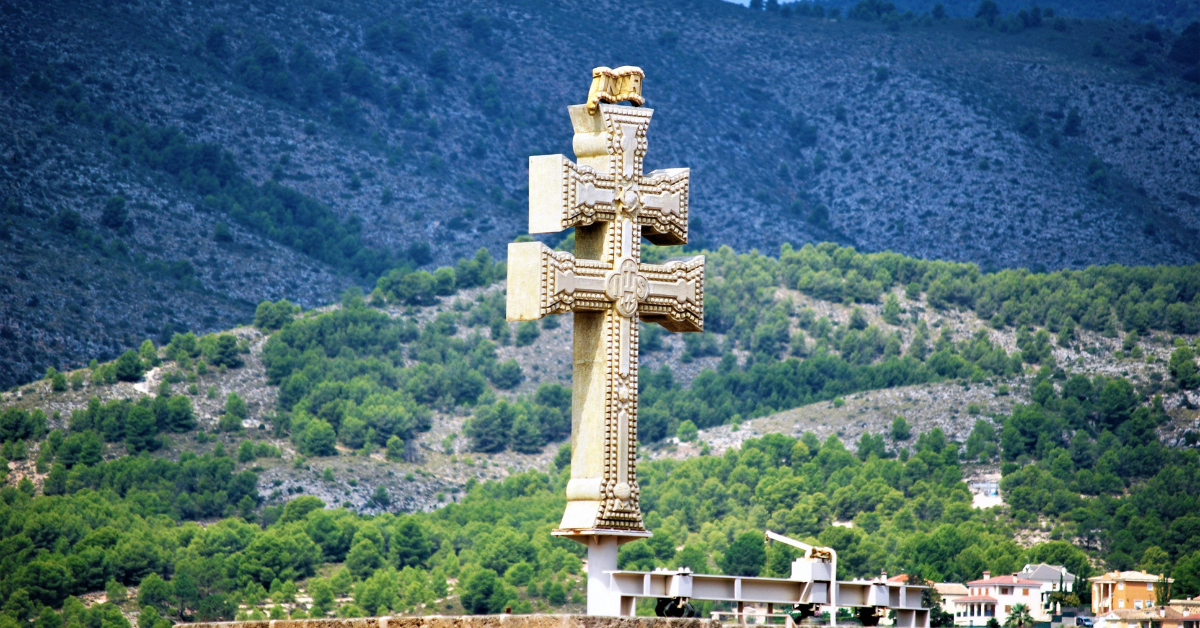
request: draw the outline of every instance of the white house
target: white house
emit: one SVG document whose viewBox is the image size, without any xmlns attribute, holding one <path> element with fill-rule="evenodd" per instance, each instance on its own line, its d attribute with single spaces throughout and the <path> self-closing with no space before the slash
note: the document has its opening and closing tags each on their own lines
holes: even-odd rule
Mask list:
<svg viewBox="0 0 1200 628">
<path fill-rule="evenodd" d="M 990 577 L 990 573 L 985 571 L 983 579 L 967 582 L 968 595 L 955 600 L 955 624 L 962 626 L 985 626 L 993 616 L 999 624 L 1004 624 L 1015 605 L 1024 603 L 1035 621 L 1047 621 L 1050 617 L 1041 610 L 1041 582 L 1023 578 L 1015 574 L 1003 576 Z"/>
<path fill-rule="evenodd" d="M 1072 593 L 1075 585 L 1076 577 L 1067 571 L 1064 566 L 1041 563 L 1034 565 L 1028 564 L 1016 575 L 1023 579 L 1035 581 L 1041 583 L 1039 609 L 1046 619 L 1041 619 L 1032 607 L 1031 610 L 1040 621 L 1046 621 L 1056 610 L 1050 602 L 1050 596 L 1054 593 L 1061 591 L 1065 593 Z"/>
</svg>

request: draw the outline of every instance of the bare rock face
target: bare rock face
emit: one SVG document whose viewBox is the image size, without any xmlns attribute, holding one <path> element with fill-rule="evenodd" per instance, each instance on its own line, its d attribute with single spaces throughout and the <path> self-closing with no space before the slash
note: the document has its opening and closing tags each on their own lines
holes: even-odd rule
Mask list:
<svg viewBox="0 0 1200 628">
<path fill-rule="evenodd" d="M 190 628 L 720 628 L 720 622 L 706 619 L 684 619 L 637 617 L 601 617 L 581 615 L 532 615 L 446 616 L 308 619 L 224 622 L 181 624 Z"/>
<path fill-rule="evenodd" d="M 572 152 L 566 106 L 583 99 L 595 64 L 635 63 L 647 71 L 644 93 L 656 119 L 646 169 L 682 165 L 692 169 L 692 245 L 776 251 L 781 244 L 827 241 L 996 267 L 1061 268 L 1110 263 L 1153 264 L 1197 261 L 1200 101 L 1167 56 L 1171 34 L 1158 44 L 1140 43 L 1139 23 L 1075 22 L 1064 32 L 1045 26 L 1016 33 L 912 20 L 893 32 L 879 24 L 755 13 L 733 4 L 712 3 L 682 11 L 662 0 L 634 4 L 571 0 L 542 9 L 520 2 L 355 0 L 334 5 L 252 0 L 243 3 L 137 4 L 85 11 L 49 2 L 4 4 L 0 41 L 0 141 L 0 376 L 0 387 L 32 380 L 48 367 L 77 367 L 93 356 L 103 360 L 176 329 L 211 331 L 247 322 L 258 300 L 285 298 L 312 308 L 354 283 L 369 287 L 374 277 L 355 277 L 303 253 L 303 242 L 281 240 L 217 207 L 164 168 L 144 161 L 93 116 L 107 113 L 226 149 L 252 183 L 277 181 L 325 204 L 339 219 L 357 221 L 366 247 L 392 253 L 428 243 L 423 265 L 447 264 L 484 246 L 500 259 L 506 243 L 524 231 L 528 155 Z M 630 25 L 623 59 L 596 58 L 612 41 L 608 21 L 577 19 L 584 14 L 619 14 Z M 107 198 L 126 198 L 128 216 L 115 222 L 104 214 Z M 1136 51 L 1147 66 L 1126 61 Z"/>
</svg>

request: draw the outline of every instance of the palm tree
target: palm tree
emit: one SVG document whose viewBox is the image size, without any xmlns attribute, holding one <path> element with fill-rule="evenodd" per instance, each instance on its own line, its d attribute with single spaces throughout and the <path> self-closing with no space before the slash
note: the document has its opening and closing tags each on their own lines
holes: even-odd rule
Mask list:
<svg viewBox="0 0 1200 628">
<path fill-rule="evenodd" d="M 1004 624 L 1005 628 L 1025 628 L 1032 625 L 1034 621 L 1026 605 L 1018 603 L 1013 605 L 1009 614 Z"/>
</svg>

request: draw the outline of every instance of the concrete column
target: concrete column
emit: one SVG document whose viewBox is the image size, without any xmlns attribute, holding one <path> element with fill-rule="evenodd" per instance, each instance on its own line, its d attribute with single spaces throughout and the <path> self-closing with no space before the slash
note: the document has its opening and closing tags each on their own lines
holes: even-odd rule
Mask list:
<svg viewBox="0 0 1200 628">
<path fill-rule="evenodd" d="M 587 615 L 592 616 L 621 616 L 621 595 L 617 592 L 610 590 L 610 575 L 603 572 L 617 570 L 618 536 L 588 536 Z"/>
</svg>

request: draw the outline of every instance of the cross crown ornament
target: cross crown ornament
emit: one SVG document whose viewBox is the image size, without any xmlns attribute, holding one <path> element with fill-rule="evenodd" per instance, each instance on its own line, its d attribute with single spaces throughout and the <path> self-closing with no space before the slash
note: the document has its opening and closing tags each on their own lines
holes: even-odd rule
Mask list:
<svg viewBox="0 0 1200 628">
<path fill-rule="evenodd" d="M 703 256 L 657 264 L 641 264 L 641 238 L 662 246 L 687 243 L 689 169 L 656 170 L 644 176 L 642 165 L 647 146 L 646 134 L 653 110 L 608 102 L 618 97 L 640 106 L 641 69 L 627 68 L 596 68 L 589 103 L 568 107 L 574 131 L 575 163 L 561 155 L 530 156 L 529 232 L 548 233 L 576 228 L 576 254 L 553 251 L 539 242 L 511 243 L 508 249 L 507 316 L 510 321 L 536 320 L 546 315 L 574 312 L 574 373 L 572 407 L 572 473 L 567 489 L 568 506 L 556 535 L 617 534 L 648 537 L 641 518 L 636 472 L 638 321 L 657 323 L 674 332 L 695 332 L 703 330 L 704 261 Z M 627 90 L 615 96 L 596 85 L 615 76 L 630 77 Z"/>
</svg>

